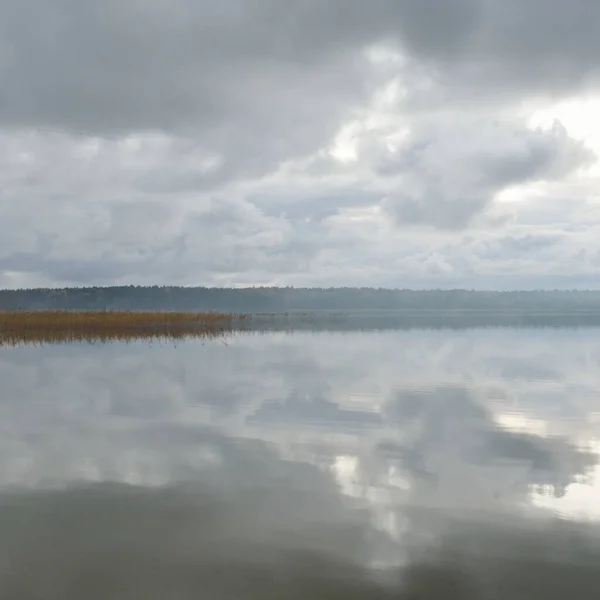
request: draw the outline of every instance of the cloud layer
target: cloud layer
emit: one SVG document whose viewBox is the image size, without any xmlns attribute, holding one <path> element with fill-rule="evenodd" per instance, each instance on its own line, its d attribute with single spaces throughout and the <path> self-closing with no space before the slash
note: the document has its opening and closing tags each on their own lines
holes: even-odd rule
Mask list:
<svg viewBox="0 0 600 600">
<path fill-rule="evenodd" d="M 109 1 L 100 6 L 63 0 L 5 1 L 0 10 L 0 284 L 7 287 L 74 284 L 151 283 L 227 285 L 252 284 L 510 287 L 555 287 L 597 287 L 598 259 L 589 243 L 599 235 L 595 167 L 600 128 L 592 118 L 582 136 L 577 102 L 595 102 L 599 81 L 600 9 L 590 0 L 572 2 L 456 0 L 423 4 L 414 0 L 320 3 L 308 0 L 284 7 L 273 0 L 210 2 L 186 0 L 141 4 L 135 0 Z M 565 99 L 576 106 L 562 121 L 551 122 Z M 543 109 L 550 119 L 535 127 L 531 120 Z M 530 239 L 527 250 L 512 241 Z M 549 254 L 562 257 L 549 266 Z"/>
</svg>

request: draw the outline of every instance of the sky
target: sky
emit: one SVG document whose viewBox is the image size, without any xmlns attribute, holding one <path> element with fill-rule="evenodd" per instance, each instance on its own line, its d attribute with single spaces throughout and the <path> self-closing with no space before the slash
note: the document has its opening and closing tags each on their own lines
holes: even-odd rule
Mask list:
<svg viewBox="0 0 600 600">
<path fill-rule="evenodd" d="M 593 0 L 310 0 L 144 0 L 0 0 L 0 288 L 146 284 L 228 286 L 263 285 L 505 289 L 560 288 L 600 288 L 600 165 L 600 3 Z"/>
</svg>

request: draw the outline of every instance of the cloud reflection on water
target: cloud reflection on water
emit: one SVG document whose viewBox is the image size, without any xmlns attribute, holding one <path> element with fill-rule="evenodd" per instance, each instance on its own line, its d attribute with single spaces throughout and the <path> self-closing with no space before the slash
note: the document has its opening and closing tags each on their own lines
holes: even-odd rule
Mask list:
<svg viewBox="0 0 600 600">
<path fill-rule="evenodd" d="M 108 484 L 130 483 L 141 502 L 153 502 L 160 490 L 177 503 L 183 484 L 196 493 L 216 494 L 225 511 L 233 501 L 240 519 L 232 538 L 224 528 L 217 534 L 226 546 L 224 558 L 236 548 L 248 548 L 243 562 L 285 548 L 344 564 L 419 565 L 419 569 L 446 568 L 446 560 L 465 560 L 451 576 L 472 568 L 476 575 L 494 579 L 506 565 L 497 552 L 511 556 L 521 545 L 523 536 L 556 536 L 557 547 L 575 544 L 571 530 L 555 530 L 554 511 L 564 517 L 595 518 L 600 486 L 591 487 L 598 461 L 593 442 L 597 439 L 600 396 L 597 391 L 600 344 L 592 330 L 506 330 L 423 331 L 241 335 L 227 343 L 142 344 L 3 349 L 0 353 L 0 377 L 5 384 L 0 402 L 0 482 L 4 509 L 17 491 L 29 500 L 19 509 L 37 515 L 45 503 L 82 502 L 76 521 L 89 519 L 96 491 Z M 127 488 L 111 488 L 106 507 L 108 531 L 113 508 Z M 29 553 L 26 536 L 15 524 L 13 542 Z M 522 553 L 539 562 L 555 560 L 523 545 Z M 141 552 L 143 538 L 131 528 L 129 541 Z M 249 548 L 260 541 L 259 532 L 272 538 L 257 551 Z M 588 499 L 569 513 L 574 494 Z M 506 552 L 495 545 L 506 534 Z M 474 543 L 478 549 L 477 567 L 472 556 Z M 76 485 L 93 484 L 81 493 Z M 101 528 L 87 535 L 102 537 Z M 108 546 L 121 543 L 109 537 Z"/>
</svg>

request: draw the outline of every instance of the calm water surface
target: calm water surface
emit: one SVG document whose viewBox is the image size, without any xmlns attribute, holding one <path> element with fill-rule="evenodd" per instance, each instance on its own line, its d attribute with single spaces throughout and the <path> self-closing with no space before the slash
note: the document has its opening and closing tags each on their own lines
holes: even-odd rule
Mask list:
<svg viewBox="0 0 600 600">
<path fill-rule="evenodd" d="M 600 467 L 600 329 L 498 329 L 240 334 L 225 341 L 203 341 L 1 348 L 0 355 L 0 599 L 147 599 L 343 598 L 478 599 L 598 598 L 600 586 Z"/>
</svg>

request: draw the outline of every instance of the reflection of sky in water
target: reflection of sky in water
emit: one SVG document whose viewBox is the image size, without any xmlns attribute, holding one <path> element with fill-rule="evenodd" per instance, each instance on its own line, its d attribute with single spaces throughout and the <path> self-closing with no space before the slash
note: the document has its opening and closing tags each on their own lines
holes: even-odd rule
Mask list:
<svg viewBox="0 0 600 600">
<path fill-rule="evenodd" d="M 546 508 L 568 518 L 600 518 L 600 473 L 596 467 L 600 421 L 600 341 L 595 330 L 551 330 L 481 329 L 457 331 L 417 331 L 240 335 L 226 342 L 86 345 L 0 349 L 0 484 L 4 487 L 52 487 L 76 480 L 127 482 L 150 486 L 181 481 L 209 481 L 234 488 L 281 484 L 295 490 L 336 489 L 369 510 L 376 528 L 401 540 L 421 510 L 461 514 L 483 511 L 517 514 Z"/>
</svg>

